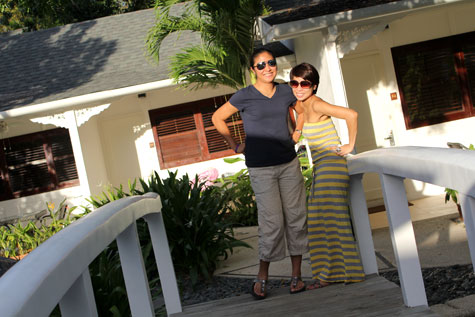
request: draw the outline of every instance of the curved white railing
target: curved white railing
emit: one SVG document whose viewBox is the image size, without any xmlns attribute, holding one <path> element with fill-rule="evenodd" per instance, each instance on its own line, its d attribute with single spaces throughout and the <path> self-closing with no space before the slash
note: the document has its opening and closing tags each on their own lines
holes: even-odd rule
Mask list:
<svg viewBox="0 0 475 317">
<path fill-rule="evenodd" d="M 161 214 L 161 201 L 156 193 L 148 193 L 142 196 L 127 197 L 110 203 L 83 217 L 51 237 L 5 273 L 0 280 L 0 298 L 1 316 L 48 316 L 54 308 L 59 303 L 62 316 L 97 316 L 97 313 L 88 266 L 112 241 L 117 240 L 118 248 L 132 316 L 155 316 L 136 228 L 136 220 L 143 217 L 147 221 L 160 277 L 167 313 L 181 312 L 181 307 L 176 280 Z"/>
<path fill-rule="evenodd" d="M 348 158 L 348 165 L 350 176 L 350 202 L 355 233 L 358 243 L 366 275 L 378 272 L 367 208 L 362 181 L 363 174 L 370 172 L 378 173 L 380 177 L 388 219 L 391 238 L 396 258 L 403 296 L 406 305 L 410 307 L 423 305 L 427 306 L 427 302 L 412 224 L 407 203 L 407 198 L 403 182 L 404 177 L 458 190 L 464 219 L 472 262 L 475 268 L 475 151 L 467 151 L 458 149 L 418 147 L 391 147 L 365 152 Z"/>
</svg>

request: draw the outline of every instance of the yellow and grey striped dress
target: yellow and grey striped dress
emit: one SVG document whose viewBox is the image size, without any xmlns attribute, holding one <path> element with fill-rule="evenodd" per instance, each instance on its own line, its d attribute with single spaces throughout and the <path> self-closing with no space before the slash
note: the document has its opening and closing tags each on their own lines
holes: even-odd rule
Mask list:
<svg viewBox="0 0 475 317">
<path fill-rule="evenodd" d="M 346 159 L 337 155 L 329 149 L 341 143 L 331 118 L 323 121 L 314 123 L 304 123 L 303 134 L 307 140 L 311 151 L 313 163 L 313 179 L 311 191 L 308 200 L 308 224 L 310 255 L 313 279 L 318 279 L 325 282 L 356 282 L 364 280 L 364 274 L 356 246 L 351 225 L 348 206 L 348 187 L 349 179 Z"/>
</svg>

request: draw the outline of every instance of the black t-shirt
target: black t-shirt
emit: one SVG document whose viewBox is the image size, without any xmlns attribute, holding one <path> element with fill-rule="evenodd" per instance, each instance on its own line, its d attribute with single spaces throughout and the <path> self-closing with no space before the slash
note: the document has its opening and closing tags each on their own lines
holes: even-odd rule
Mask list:
<svg viewBox="0 0 475 317">
<path fill-rule="evenodd" d="M 242 89 L 235 93 L 229 101 L 231 104 L 239 110 L 242 118 L 246 135 L 245 157 L 247 167 L 259 167 L 272 166 L 287 163 L 294 159 L 296 155 L 293 142 L 288 127 L 288 118 L 289 106 L 294 103 L 296 99 L 293 94 L 291 88 L 287 85 L 281 85 L 277 84 L 275 93 L 270 99 L 262 94 L 252 85 Z"/>
</svg>

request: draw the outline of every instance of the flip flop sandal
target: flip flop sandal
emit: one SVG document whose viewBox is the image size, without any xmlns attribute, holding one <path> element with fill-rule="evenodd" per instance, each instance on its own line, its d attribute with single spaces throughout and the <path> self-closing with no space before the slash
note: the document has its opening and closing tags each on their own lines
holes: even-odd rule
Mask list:
<svg viewBox="0 0 475 317">
<path fill-rule="evenodd" d="M 291 287 L 290 290 L 290 294 L 294 294 L 302 292 L 306 290 L 306 286 L 304 282 L 302 288 L 296 289 L 295 289 L 300 281 L 303 281 L 300 276 L 295 276 L 291 278 L 291 284 L 290 282 Z M 294 288 L 294 289 L 292 292 L 292 288 Z"/>
<path fill-rule="evenodd" d="M 265 299 L 267 295 L 266 289 L 267 287 L 267 280 L 262 279 L 264 280 L 255 279 L 253 282 L 251 290 L 251 293 L 254 298 L 258 300 Z M 257 294 L 254 290 L 255 284 L 260 282 L 261 286 L 260 290 L 261 294 Z"/>
<path fill-rule="evenodd" d="M 329 286 L 331 285 L 330 283 L 326 284 L 322 284 L 320 280 L 316 280 L 316 281 L 306 287 L 307 290 L 313 290 Z"/>
</svg>

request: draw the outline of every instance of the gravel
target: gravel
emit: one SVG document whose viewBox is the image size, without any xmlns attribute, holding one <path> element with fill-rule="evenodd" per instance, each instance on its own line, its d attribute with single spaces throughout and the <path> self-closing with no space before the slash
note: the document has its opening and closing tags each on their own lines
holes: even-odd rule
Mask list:
<svg viewBox="0 0 475 317">
<path fill-rule="evenodd" d="M 428 302 L 429 306 L 438 304 L 442 304 L 450 300 L 463 297 L 470 295 L 475 294 L 475 275 L 472 265 L 455 265 L 447 267 L 423 268 L 422 273 Z M 382 272 L 379 274 L 388 280 L 400 285 L 397 270 L 393 270 L 393 271 Z"/>
</svg>

